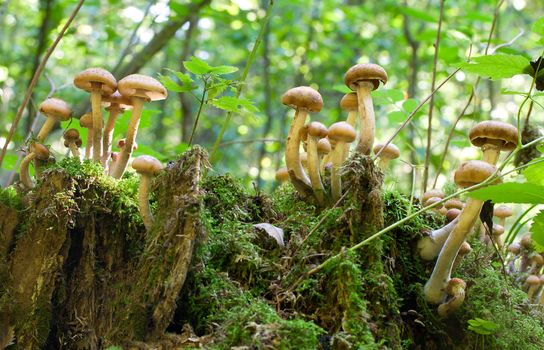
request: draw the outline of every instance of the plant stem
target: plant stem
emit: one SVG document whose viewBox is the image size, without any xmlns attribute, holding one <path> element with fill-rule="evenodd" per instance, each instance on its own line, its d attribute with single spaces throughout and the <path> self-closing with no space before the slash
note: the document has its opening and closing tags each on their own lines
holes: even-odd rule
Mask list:
<svg viewBox="0 0 544 350">
<path fill-rule="evenodd" d="M 266 31 L 266 27 L 268 23 L 272 10 L 274 4 L 274 0 L 269 0 L 269 3 L 266 12 L 265 16 L 263 20 L 261 28 L 247 61 L 238 86 L 236 93 L 237 98 L 241 95 L 243 86 L 246 79 L 249 73 L 249 71 L 254 61 L 259 47 L 264 35 Z M 210 154 L 210 162 L 214 162 L 218 148 L 227 129 L 231 121 L 233 116 L 233 112 L 228 112 L 224 123 L 215 141 Z"/>
<path fill-rule="evenodd" d="M 207 78 L 204 82 L 204 86 L 201 98 L 199 100 L 200 104 L 199 107 L 192 130 L 191 135 L 189 139 L 188 144 L 190 147 L 192 144 L 193 139 L 198 123 L 199 119 L 205 103 L 205 96 L 207 92 L 208 85 L 208 81 Z"/>
</svg>

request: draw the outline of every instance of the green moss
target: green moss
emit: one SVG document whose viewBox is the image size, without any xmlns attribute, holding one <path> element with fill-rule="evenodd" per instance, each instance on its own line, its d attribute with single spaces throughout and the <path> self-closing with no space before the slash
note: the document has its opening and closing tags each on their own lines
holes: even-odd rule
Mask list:
<svg viewBox="0 0 544 350">
<path fill-rule="evenodd" d="M 5 188 L 0 188 L 0 203 L 4 204 L 5 206 L 19 210 L 22 209 L 22 204 L 21 199 L 19 195 L 14 187 L 10 186 Z"/>
</svg>

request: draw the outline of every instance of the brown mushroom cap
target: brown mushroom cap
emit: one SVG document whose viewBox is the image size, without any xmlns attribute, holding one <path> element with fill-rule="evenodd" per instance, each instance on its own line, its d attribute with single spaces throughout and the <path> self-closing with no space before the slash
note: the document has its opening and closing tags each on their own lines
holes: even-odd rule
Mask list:
<svg viewBox="0 0 544 350">
<path fill-rule="evenodd" d="M 82 140 L 83 139 L 79 138 L 75 141 L 75 143 L 77 147 L 81 147 L 82 145 Z"/>
<path fill-rule="evenodd" d="M 447 289 L 446 290 L 449 295 L 453 294 L 454 290 L 458 287 L 464 289 L 466 288 L 466 284 L 465 281 L 459 278 L 451 278 L 447 285 Z"/>
<path fill-rule="evenodd" d="M 496 171 L 496 167 L 488 163 L 482 161 L 476 160 L 471 160 L 462 163 L 458 170 L 454 173 L 454 180 L 457 185 L 461 187 L 469 187 L 480 183 L 484 181 L 492 175 Z"/>
<path fill-rule="evenodd" d="M 492 233 L 493 236 L 499 236 L 503 234 L 504 232 L 505 231 L 503 226 L 497 224 L 493 224 L 493 228 Z"/>
<path fill-rule="evenodd" d="M 338 122 L 331 125 L 329 129 L 328 138 L 331 140 L 342 142 L 348 142 L 346 143 L 353 142 L 356 138 L 357 134 L 354 128 L 346 122 Z"/>
<path fill-rule="evenodd" d="M 544 264 L 544 259 L 540 254 L 536 253 L 531 256 L 531 263 L 536 265 L 541 266 Z"/>
<path fill-rule="evenodd" d="M 120 149 L 124 148 L 126 143 L 126 139 L 122 138 L 124 139 L 119 139 L 117 144 L 119 149 Z M 138 149 L 138 145 L 135 141 L 133 144 L 133 151 L 137 150 Z"/>
<path fill-rule="evenodd" d="M 458 199 L 453 198 L 448 200 L 447 200 L 444 205 L 447 209 L 454 209 L 452 208 L 459 209 L 463 209 L 464 205 L 464 203 Z"/>
<path fill-rule="evenodd" d="M 35 143 L 30 146 L 30 152 L 35 153 L 37 158 L 41 160 L 45 160 L 49 158 L 50 152 L 48 148 L 42 144 L 38 143 Z"/>
<path fill-rule="evenodd" d="M 461 210 L 456 208 L 452 208 L 448 210 L 447 210 L 446 214 L 446 218 L 448 222 L 450 222 L 452 221 L 460 215 L 461 211 Z"/>
<path fill-rule="evenodd" d="M 132 108 L 132 103 L 129 98 L 126 97 L 122 95 L 116 90 L 113 94 L 108 96 L 104 96 L 102 99 L 103 105 L 107 105 L 107 110 L 113 106 L 117 106 L 118 108 L 123 110 Z"/>
<path fill-rule="evenodd" d="M 40 112 L 46 115 L 46 116 L 55 118 L 61 121 L 65 121 L 70 119 L 72 111 L 68 104 L 64 101 L 60 99 L 56 98 L 48 98 L 40 104 L 39 108 Z"/>
<path fill-rule="evenodd" d="M 146 155 L 142 155 L 135 158 L 132 163 L 132 168 L 140 174 L 155 175 L 161 171 L 163 167 L 162 163 L 157 159 L 151 156 Z"/>
<path fill-rule="evenodd" d="M 400 152 L 399 148 L 395 145 L 391 143 L 390 143 L 381 151 L 384 145 L 382 144 L 376 144 L 373 149 L 374 153 L 374 154 L 378 154 L 381 150 L 380 157 L 390 159 L 395 159 L 399 157 L 400 156 Z"/>
<path fill-rule="evenodd" d="M 432 197 L 428 199 L 424 202 L 424 207 L 426 207 L 432 205 L 441 201 L 442 199 L 443 198 L 436 197 Z M 436 209 L 437 210 L 443 207 L 443 205 L 441 204 L 436 206 L 432 209 Z"/>
<path fill-rule="evenodd" d="M 445 197 L 445 193 L 442 191 L 438 189 L 431 189 L 423 194 L 421 201 L 424 203 L 430 198 L 435 197 L 443 198 Z"/>
<path fill-rule="evenodd" d="M 93 126 L 92 113 L 86 113 L 80 117 L 80 126 L 86 128 L 92 128 Z"/>
<path fill-rule="evenodd" d="M 163 85 L 158 81 L 151 77 L 139 74 L 132 74 L 120 80 L 118 84 L 118 90 L 123 96 L 128 98 L 135 97 L 143 98 L 149 101 L 164 100 L 167 96 L 167 91 Z"/>
<path fill-rule="evenodd" d="M 459 250 L 458 254 L 462 255 L 466 255 L 472 251 L 472 249 L 469 243 L 465 241 L 461 246 Z"/>
<path fill-rule="evenodd" d="M 101 84 L 100 88 L 102 92 L 102 95 L 110 95 L 114 93 L 117 88 L 117 83 L 115 77 L 109 72 L 101 68 L 89 68 L 77 74 L 74 79 L 74 85 L 79 88 L 89 92 L 93 90 L 92 83 L 97 83 Z"/>
<path fill-rule="evenodd" d="M 540 285 L 540 280 L 539 276 L 533 275 L 529 275 L 525 281 L 526 284 L 530 286 L 536 286 Z"/>
<path fill-rule="evenodd" d="M 352 92 L 345 94 L 342 98 L 340 102 L 340 106 L 342 110 L 347 111 L 357 111 L 358 109 L 358 100 L 357 93 L 355 92 Z"/>
<path fill-rule="evenodd" d="M 470 131 L 469 136 L 470 140 L 474 146 L 481 147 L 486 144 L 489 143 L 501 146 L 501 150 L 505 150 L 507 151 L 512 150 L 518 145 L 518 132 L 517 128 L 510 124 L 498 121 L 484 121 L 475 125 Z"/>
<path fill-rule="evenodd" d="M 275 175 L 275 179 L 280 182 L 284 182 L 288 181 L 290 177 L 289 176 L 288 170 L 286 167 L 282 167 L 277 170 Z"/>
<path fill-rule="evenodd" d="M 329 154 L 332 148 L 328 138 L 323 138 L 319 140 L 317 144 L 318 153 L 321 154 Z"/>
<path fill-rule="evenodd" d="M 323 138 L 327 137 L 328 133 L 328 131 L 327 127 L 323 124 L 315 121 L 308 124 L 307 131 L 308 135 L 314 137 Z"/>
<path fill-rule="evenodd" d="M 351 89 L 355 91 L 357 88 L 359 82 L 366 81 L 373 83 L 373 91 L 379 87 L 380 80 L 384 85 L 387 83 L 388 77 L 386 71 L 380 66 L 375 64 L 369 63 L 365 63 L 363 64 L 358 64 L 353 66 L 345 73 L 344 80 L 345 84 Z"/>
<path fill-rule="evenodd" d="M 69 142 L 75 142 L 80 136 L 79 131 L 76 129 L 72 129 L 74 128 L 67 130 L 64 134 L 64 139 Z"/>
<path fill-rule="evenodd" d="M 530 233 L 529 233 L 527 234 L 526 234 L 521 238 L 520 243 L 522 247 L 528 249 L 532 247 L 532 238 Z"/>
<path fill-rule="evenodd" d="M 508 251 L 513 254 L 516 255 L 518 255 L 521 251 L 521 246 L 518 242 L 514 242 L 508 246 Z"/>
<path fill-rule="evenodd" d="M 504 218 L 509 217 L 513 215 L 513 213 L 512 209 L 508 206 L 504 205 L 497 206 L 499 207 L 494 208 L 494 213 L 493 211 L 494 216 L 501 218 Z"/>
<path fill-rule="evenodd" d="M 323 101 L 321 96 L 318 91 L 310 87 L 306 86 L 300 86 L 287 90 L 282 97 L 282 103 L 294 109 L 306 110 L 310 112 L 318 112 L 322 109 L 323 105 Z"/>
</svg>

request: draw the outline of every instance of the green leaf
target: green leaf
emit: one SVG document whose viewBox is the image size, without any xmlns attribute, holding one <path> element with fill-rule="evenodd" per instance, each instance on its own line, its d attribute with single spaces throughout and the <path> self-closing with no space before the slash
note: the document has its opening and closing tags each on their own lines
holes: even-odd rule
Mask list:
<svg viewBox="0 0 544 350">
<path fill-rule="evenodd" d="M 544 247 L 544 211 L 540 211 L 537 215 L 532 218 L 531 235 L 532 240 L 536 243 L 536 246 Z"/>
<path fill-rule="evenodd" d="M 388 113 L 387 117 L 389 122 L 390 122 L 395 124 L 403 122 L 406 118 L 406 114 L 404 112 L 400 111 L 391 111 L 393 112 Z"/>
<path fill-rule="evenodd" d="M 429 14 L 429 12 L 423 11 L 408 7 L 401 7 L 401 12 L 406 15 L 415 18 L 425 21 L 430 22 L 438 22 L 438 17 L 432 16 L 434 15 Z"/>
<path fill-rule="evenodd" d="M 522 173 L 528 182 L 535 184 L 544 186 L 544 158 L 538 158 L 528 165 L 528 166 Z"/>
<path fill-rule="evenodd" d="M 485 335 L 494 334 L 499 327 L 499 325 L 491 321 L 485 320 L 480 318 L 476 318 L 467 321 L 469 325 L 468 329 L 478 334 Z"/>
<path fill-rule="evenodd" d="M 541 18 L 535 22 L 534 23 L 532 27 L 532 31 L 537 34 L 541 36 L 544 36 L 544 17 L 542 18 Z"/>
<path fill-rule="evenodd" d="M 10 171 L 14 171 L 18 169 L 15 169 L 15 167 L 18 159 L 18 155 L 16 154 L 7 153 L 4 158 L 2 165 L 2 168 Z"/>
<path fill-rule="evenodd" d="M 244 108 L 252 112 L 255 112 L 259 110 L 247 99 L 240 99 L 235 97 L 229 96 L 224 96 L 217 99 L 210 100 L 210 104 L 220 109 L 232 112 L 240 112 L 242 108 Z"/>
<path fill-rule="evenodd" d="M 210 73 L 213 73 L 219 75 L 223 75 L 233 73 L 239 70 L 237 67 L 232 66 L 222 65 L 223 66 L 211 67 Z"/>
<path fill-rule="evenodd" d="M 184 61 L 183 64 L 186 70 L 196 75 L 201 75 L 210 73 L 212 67 L 209 65 L 204 61 L 192 56 L 190 60 L 188 61 Z"/>
<path fill-rule="evenodd" d="M 496 79 L 510 78 L 519 74 L 525 74 L 528 67 L 530 67 L 530 63 L 528 59 L 520 55 L 498 54 L 476 57 L 472 61 L 461 64 L 460 66 L 465 72 L 478 74 L 483 77 L 488 77 L 495 80 Z"/>
<path fill-rule="evenodd" d="M 406 113 L 410 113 L 414 111 L 417 107 L 419 104 L 417 100 L 413 99 L 410 98 L 403 102 L 403 108 Z"/>
<path fill-rule="evenodd" d="M 169 77 L 164 75 L 160 75 L 159 78 L 160 82 L 169 90 L 175 92 L 185 92 L 184 88 L 174 81 Z"/>
<path fill-rule="evenodd" d="M 482 200 L 491 200 L 495 203 L 516 203 L 539 204 L 544 203 L 544 186 L 527 182 L 525 183 L 504 183 L 479 189 L 478 189 L 467 194 L 471 197 Z"/>
</svg>

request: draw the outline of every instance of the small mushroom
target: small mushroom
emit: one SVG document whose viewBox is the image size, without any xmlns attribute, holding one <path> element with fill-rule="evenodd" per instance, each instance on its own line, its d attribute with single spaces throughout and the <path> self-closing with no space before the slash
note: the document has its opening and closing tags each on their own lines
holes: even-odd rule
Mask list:
<svg viewBox="0 0 544 350">
<path fill-rule="evenodd" d="M 297 187 L 297 182 L 302 182 L 306 186 L 311 187 L 311 182 L 308 176 L 302 166 L 300 159 L 299 151 L 301 138 L 300 131 L 303 128 L 308 112 L 319 112 L 323 106 L 323 101 L 321 95 L 317 91 L 310 87 L 304 86 L 299 86 L 291 89 L 284 93 L 282 97 L 283 104 L 295 109 L 295 113 L 288 135 L 286 143 L 285 158 L 287 167 L 290 173 L 292 172 L 296 180 L 292 183 Z M 303 192 L 303 189 L 299 189 Z"/>
<path fill-rule="evenodd" d="M 107 162 L 110 158 L 112 143 L 113 133 L 116 121 L 118 116 L 126 110 L 132 108 L 130 99 L 124 97 L 116 90 L 112 95 L 103 97 L 103 101 L 107 104 L 106 110 L 110 113 L 104 129 L 103 144 L 103 149 L 102 162 L 103 166 L 107 166 Z"/>
<path fill-rule="evenodd" d="M 380 83 L 386 84 L 388 79 L 387 74 L 381 66 L 374 64 L 366 63 L 368 64 L 358 64 L 350 68 L 346 73 L 344 77 L 344 82 L 351 90 L 356 91 L 358 99 L 358 105 L 360 121 L 360 136 L 358 144 L 356 148 L 357 152 L 365 155 L 369 155 L 373 148 L 375 132 L 375 120 L 373 103 L 371 96 L 371 92 L 379 87 Z"/>
<path fill-rule="evenodd" d="M 501 205 L 495 208 L 493 214 L 495 214 L 493 215 L 499 219 L 499 224 L 504 227 L 506 218 L 509 217 L 513 215 L 513 213 L 512 209 L 508 206 L 504 205 Z"/>
<path fill-rule="evenodd" d="M 30 189 L 34 186 L 31 179 L 29 172 L 29 164 L 35 159 L 43 160 L 47 160 L 50 154 L 49 149 L 40 143 L 34 143 L 29 146 L 30 151 L 27 155 L 22 161 L 20 167 L 20 179 L 22 183 L 26 189 Z"/>
<path fill-rule="evenodd" d="M 117 88 L 117 82 L 114 76 L 109 72 L 101 68 L 88 68 L 76 75 L 74 79 L 74 86 L 91 93 L 91 104 L 93 124 L 93 161 L 100 162 L 102 155 L 102 142 L 103 120 L 101 108 L 102 98 L 103 95 L 107 96 L 113 94 Z"/>
<path fill-rule="evenodd" d="M 348 116 L 346 122 L 355 128 L 356 127 L 358 107 L 358 100 L 356 92 L 351 92 L 344 95 L 340 102 L 340 106 L 342 110 L 348 112 Z"/>
<path fill-rule="evenodd" d="M 72 128 L 66 131 L 63 136 L 64 136 L 64 143 L 65 147 L 69 148 L 73 156 L 73 157 L 78 158 L 80 157 L 79 147 L 80 145 L 81 147 L 81 141 L 80 136 L 78 130 Z M 79 146 L 77 144 L 79 140 Z"/>
<path fill-rule="evenodd" d="M 448 283 L 446 290 L 447 295 L 451 298 L 445 303 L 439 305 L 438 310 L 438 314 L 442 317 L 444 317 L 456 310 L 463 304 L 465 297 L 466 283 L 462 279 L 456 278 L 452 278 Z"/>
<path fill-rule="evenodd" d="M 84 159 L 90 159 L 93 145 L 93 124 L 92 115 L 91 113 L 87 113 L 80 117 L 80 126 L 87 129 L 88 130 L 86 138 L 86 142 L 85 153 Z"/>
<path fill-rule="evenodd" d="M 39 111 L 47 117 L 46 121 L 40 130 L 36 138 L 38 142 L 43 142 L 51 131 L 57 121 L 65 121 L 70 119 L 72 113 L 71 109 L 66 102 L 60 99 L 56 98 L 48 98 L 40 104 Z"/>
<path fill-rule="evenodd" d="M 400 149 L 395 145 L 390 143 L 384 148 L 384 144 L 375 144 L 373 151 L 376 155 L 381 151 L 379 155 L 380 160 L 379 165 L 380 168 L 385 171 L 388 167 L 389 161 L 395 159 L 399 158 L 400 154 Z"/>
<path fill-rule="evenodd" d="M 491 234 L 491 241 L 496 245 L 499 250 L 501 250 L 503 246 L 503 242 L 501 237 L 504 233 L 505 231 L 503 226 L 502 225 L 494 224 L 493 227 Z"/>
<path fill-rule="evenodd" d="M 155 79 L 144 75 L 136 74 L 132 74 L 120 80 L 118 84 L 118 90 L 123 96 L 130 99 L 133 107 L 127 131 L 126 140 L 127 146 L 119 153 L 119 159 L 110 175 L 115 178 L 121 178 L 125 171 L 132 152 L 132 146 L 135 142 L 139 123 L 143 109 L 143 103 L 152 101 L 163 100 L 167 98 L 167 92 L 164 86 Z"/>
<path fill-rule="evenodd" d="M 160 172 L 163 168 L 161 162 L 152 156 L 143 155 L 135 158 L 132 163 L 132 167 L 140 176 L 140 182 L 138 196 L 139 208 L 142 219 L 145 226 L 148 231 L 150 230 L 154 222 L 154 219 L 149 204 L 149 195 L 151 182 L 152 178 Z"/>
<path fill-rule="evenodd" d="M 321 123 L 315 121 L 308 124 L 307 131 L 307 139 L 308 145 L 307 150 L 308 170 L 311 182 L 312 189 L 319 205 L 323 206 L 325 203 L 325 191 L 320 174 L 320 158 L 318 148 L 318 141 L 326 138 L 328 134 L 328 130 L 326 126 Z"/>
<path fill-rule="evenodd" d="M 452 209 L 448 209 L 445 216 L 446 216 L 447 223 L 448 222 L 450 222 L 454 220 L 460 215 L 461 211 L 460 209 L 454 208 L 450 208 Z"/>
<path fill-rule="evenodd" d="M 440 253 L 432 273 L 424 288 L 424 293 L 428 302 L 439 304 L 443 302 L 445 296 L 444 291 L 450 279 L 453 263 L 462 244 L 466 239 L 479 215 L 481 209 L 483 205 L 483 201 L 470 198 L 457 219 L 458 221 L 450 235 L 448 237 Z M 469 187 L 475 185 L 484 181 L 492 175 L 496 171 L 496 167 L 488 163 L 481 161 L 473 160 L 462 163 L 460 167 L 455 173 L 454 180 L 459 187 Z"/>
<path fill-rule="evenodd" d="M 289 174 L 286 167 L 282 167 L 277 170 L 275 176 L 276 181 L 283 183 L 289 180 Z"/>
<path fill-rule="evenodd" d="M 470 130 L 469 137 L 473 145 L 481 148 L 483 152 L 483 161 L 487 162 L 493 165 L 497 163 L 501 151 L 510 151 L 516 148 L 518 141 L 518 132 L 517 128 L 510 124 L 497 121 L 485 121 L 477 124 Z"/>
<path fill-rule="evenodd" d="M 345 144 L 353 142 L 356 138 L 356 130 L 346 122 L 338 122 L 330 125 L 328 137 L 331 141 L 335 141 L 336 144 L 333 150 L 332 160 L 331 185 L 331 191 L 333 200 L 338 201 L 342 195 L 342 190 L 341 177 L 339 173 L 339 169 L 343 161 L 342 157 Z"/>
<path fill-rule="evenodd" d="M 527 289 L 528 297 L 529 301 L 532 301 L 535 293 L 537 289 L 540 285 L 540 280 L 539 276 L 535 275 L 529 275 L 525 281 L 525 284 Z"/>
<path fill-rule="evenodd" d="M 421 203 L 424 203 L 429 199 L 433 197 L 444 198 L 445 196 L 444 192 L 438 189 L 432 189 L 424 193 L 421 199 Z"/>
<path fill-rule="evenodd" d="M 438 197 L 431 197 L 424 202 L 424 207 L 428 207 L 442 201 L 442 198 Z M 432 208 L 433 211 L 437 213 L 440 213 L 440 211 L 443 207 L 443 205 L 442 204 L 438 204 Z"/>
<path fill-rule="evenodd" d="M 119 157 L 120 155 L 124 150 L 126 146 L 126 139 L 122 139 L 118 140 L 117 145 L 120 151 L 121 152 L 116 152 L 116 156 L 112 158 L 112 162 L 110 166 L 109 167 L 109 173 L 110 177 L 113 170 L 117 165 L 119 161 Z M 131 153 L 137 150 L 138 149 L 138 145 L 135 141 L 132 146 L 132 150 Z"/>
<path fill-rule="evenodd" d="M 464 205 L 464 203 L 458 199 L 454 198 L 448 200 L 444 203 L 444 207 L 449 210 L 450 209 L 456 209 L 460 210 L 463 209 Z"/>
<path fill-rule="evenodd" d="M 539 274 L 539 273 L 541 269 L 544 264 L 544 259 L 541 254 L 535 252 L 532 256 L 531 254 L 530 260 L 531 266 L 529 272 L 531 274 Z"/>
</svg>

